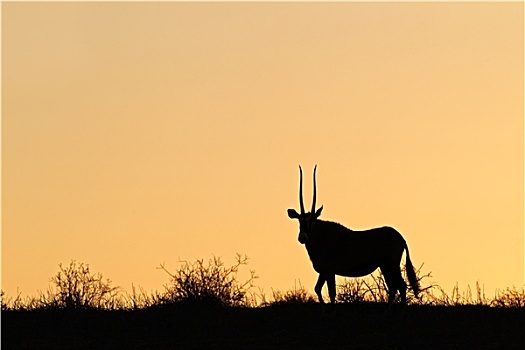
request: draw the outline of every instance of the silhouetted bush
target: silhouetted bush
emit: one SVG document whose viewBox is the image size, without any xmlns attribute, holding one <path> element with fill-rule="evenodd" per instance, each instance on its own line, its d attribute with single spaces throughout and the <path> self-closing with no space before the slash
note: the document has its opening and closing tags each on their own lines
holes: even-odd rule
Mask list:
<svg viewBox="0 0 525 350">
<path fill-rule="evenodd" d="M 104 280 L 101 273 L 91 273 L 88 264 L 78 263 L 72 259 L 68 267 L 64 267 L 59 263 L 60 271 L 50 280 L 56 289 L 49 289 L 45 295 L 41 293 L 40 298 L 39 307 L 47 308 L 86 309 L 113 309 L 121 307 L 121 300 L 119 297 L 119 287 L 113 287 L 109 279 Z"/>
<path fill-rule="evenodd" d="M 161 302 L 165 304 L 185 302 L 187 303 L 210 304 L 220 306 L 250 306 L 250 301 L 248 297 L 248 292 L 253 286 L 253 282 L 257 277 L 254 271 L 250 270 L 250 276 L 245 282 L 240 282 L 237 277 L 240 267 L 248 265 L 248 257 L 237 254 L 236 263 L 230 267 L 226 267 L 220 258 L 216 257 L 205 263 L 203 259 L 197 260 L 193 263 L 187 262 L 182 262 L 182 266 L 173 274 L 168 271 L 163 264 L 159 268 L 163 270 L 170 276 L 171 280 L 169 284 L 165 286 L 166 292 L 161 298 Z"/>
</svg>

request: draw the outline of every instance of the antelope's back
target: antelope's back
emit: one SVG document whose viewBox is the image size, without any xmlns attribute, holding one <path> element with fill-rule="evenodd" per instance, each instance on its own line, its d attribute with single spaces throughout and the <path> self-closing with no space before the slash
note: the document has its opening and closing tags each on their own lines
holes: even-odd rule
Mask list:
<svg viewBox="0 0 525 350">
<path fill-rule="evenodd" d="M 316 235 L 315 240 L 308 249 L 312 261 L 316 269 L 326 270 L 355 269 L 365 265 L 367 269 L 379 267 L 383 261 L 400 261 L 406 243 L 400 233 L 393 228 L 388 226 L 361 231 L 353 231 L 341 225 L 336 223 L 318 220 L 316 228 Z"/>
</svg>

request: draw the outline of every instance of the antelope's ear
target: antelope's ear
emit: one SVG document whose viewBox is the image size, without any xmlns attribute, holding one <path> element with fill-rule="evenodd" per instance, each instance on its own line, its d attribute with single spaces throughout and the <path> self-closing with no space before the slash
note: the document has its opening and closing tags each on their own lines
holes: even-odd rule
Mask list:
<svg viewBox="0 0 525 350">
<path fill-rule="evenodd" d="M 297 219 L 299 218 L 299 214 L 295 211 L 297 210 L 292 209 L 288 209 L 287 211 L 289 218 L 293 219 Z"/>
<path fill-rule="evenodd" d="M 315 212 L 315 216 L 316 218 L 320 216 L 323 209 L 323 206 L 322 206 Z"/>
</svg>

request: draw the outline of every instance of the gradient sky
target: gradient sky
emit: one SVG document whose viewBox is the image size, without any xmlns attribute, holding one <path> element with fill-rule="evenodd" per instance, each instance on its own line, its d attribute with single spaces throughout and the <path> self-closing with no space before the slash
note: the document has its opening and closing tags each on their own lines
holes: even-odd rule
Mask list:
<svg viewBox="0 0 525 350">
<path fill-rule="evenodd" d="M 298 223 L 287 218 L 286 209 L 298 207 L 299 163 L 305 171 L 305 206 L 311 203 L 311 170 L 318 164 L 318 205 L 324 205 L 323 219 L 337 221 L 355 230 L 387 225 L 396 227 L 407 239 L 414 264 L 433 274 L 434 280 L 448 291 L 457 281 L 461 289 L 480 281 L 489 297 L 495 289 L 524 285 L 524 3 L 120 3 L 2 3 L 2 288 L 9 295 L 32 295 L 46 290 L 59 265 L 77 259 L 129 291 L 132 283 L 147 290 L 162 290 L 169 276 L 155 268 L 164 261 L 168 269 L 175 270 L 181 261 L 218 256 L 232 264 L 236 252 L 250 256 L 250 266 L 260 277 L 256 284 L 270 295 L 272 289 L 287 290 L 299 282 L 311 291 L 316 277 L 304 247 L 297 242 Z"/>
</svg>

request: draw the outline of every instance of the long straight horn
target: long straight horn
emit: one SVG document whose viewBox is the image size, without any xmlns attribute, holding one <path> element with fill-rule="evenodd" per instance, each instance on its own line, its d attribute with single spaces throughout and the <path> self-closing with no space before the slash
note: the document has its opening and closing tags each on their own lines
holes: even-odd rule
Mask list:
<svg viewBox="0 0 525 350">
<path fill-rule="evenodd" d="M 299 166 L 300 170 L 300 183 L 299 196 L 300 204 L 301 214 L 303 214 L 305 213 L 303 200 L 302 187 L 303 177 L 302 170 L 301 166 Z"/>
<path fill-rule="evenodd" d="M 313 177 L 313 199 L 311 213 L 313 213 L 315 212 L 316 200 L 316 170 L 317 164 L 314 168 Z"/>
</svg>

